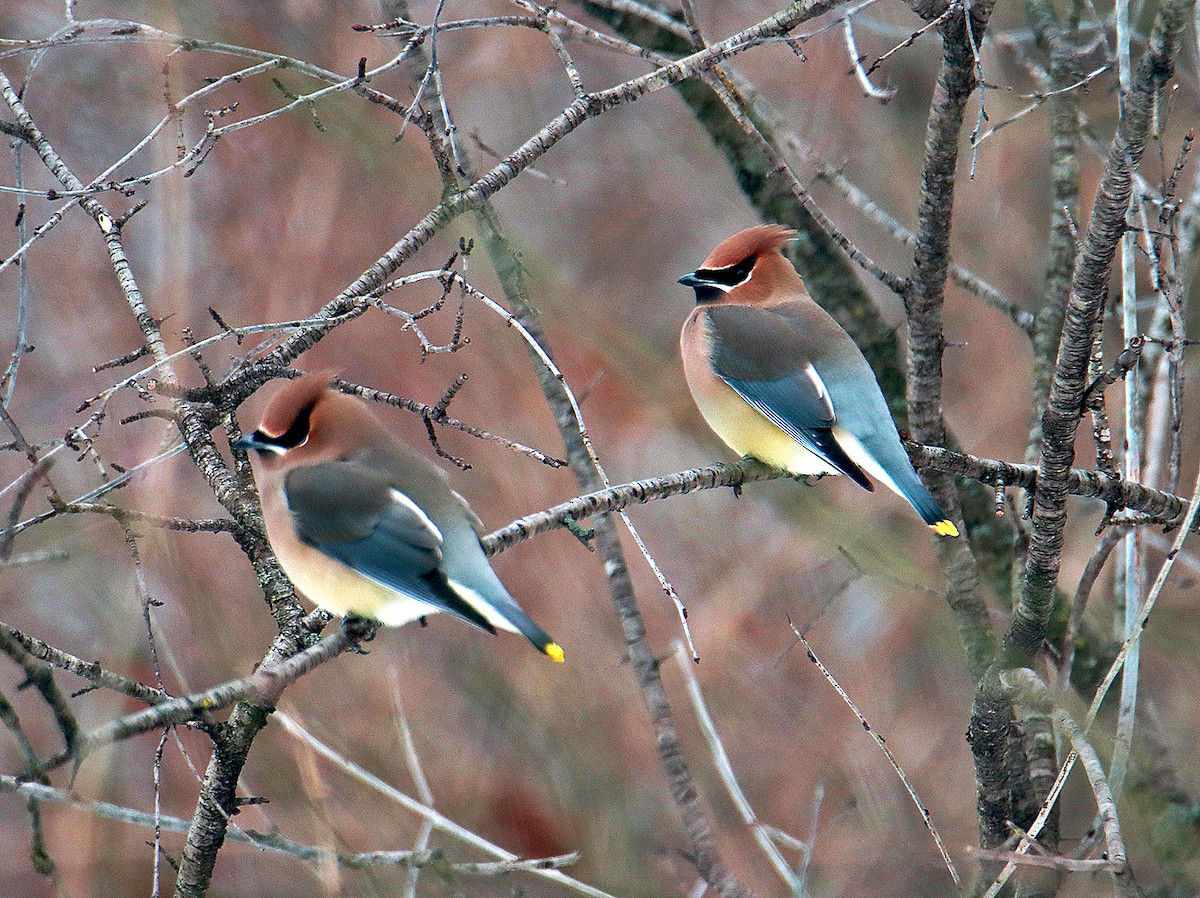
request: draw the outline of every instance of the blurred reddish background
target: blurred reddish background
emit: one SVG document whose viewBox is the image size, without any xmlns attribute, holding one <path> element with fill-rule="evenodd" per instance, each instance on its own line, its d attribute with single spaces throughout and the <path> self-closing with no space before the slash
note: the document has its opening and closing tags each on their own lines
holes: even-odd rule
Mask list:
<svg viewBox="0 0 1200 898">
<path fill-rule="evenodd" d="M 954 890 L 913 805 L 859 724 L 793 643 L 790 614 L 903 764 L 956 858 L 976 839 L 974 776 L 964 733 L 974 690 L 941 588 L 933 538 L 898 498 L 829 479 L 812 488 L 785 481 L 678 497 L 630 513 L 688 607 L 702 663 L 695 669 L 742 785 L 761 820 L 808 839 L 817 792 L 823 790 L 809 884 L 813 895 L 950 895 Z M 495 560 L 502 579 L 567 651 L 567 665 L 552 665 L 513 636 L 488 637 L 447 619 L 379 634 L 366 656 L 342 656 L 290 687 L 280 705 L 334 748 L 399 788 L 411 790 L 394 709 L 402 699 L 439 811 L 514 852 L 532 857 L 581 850 L 571 875 L 620 895 L 687 894 L 695 881 L 598 559 L 563 530 L 526 542 Z M 584 125 L 536 164 L 559 182 L 524 174 L 495 203 L 524 263 L 560 367 L 580 395 L 590 434 L 614 483 L 730 458 L 692 407 L 675 346 L 692 294 L 674 283 L 726 235 L 757 221 L 724 163 L 675 94 L 666 90 Z M 417 128 L 396 144 L 397 118 L 347 93 L 302 111 L 227 136 L 190 179 L 174 173 L 137 192 L 151 201 L 123 231 L 135 273 L 174 350 L 185 324 L 204 337 L 216 331 L 208 306 L 234 325 L 304 317 L 340 291 L 438 201 L 438 176 Z M 914 221 L 924 123 L 939 48 L 926 37 L 878 74 L 900 90 L 887 106 L 861 96 L 838 29 L 804 43 L 804 60 L 777 44 L 736 60 L 811 146 L 907 224 Z M 141 342 L 92 222 L 76 209 L 29 253 L 30 343 L 10 411 L 32 442 L 53 440 L 84 419 L 74 409 L 119 376 L 90 369 Z M 461 371 L 472 376 L 450 408 L 456 417 L 560 456 L 562 448 L 519 337 L 479 304 L 467 305 L 465 350 L 420 362 L 417 338 L 378 311 L 342 327 L 299 363 L 433 404 Z M 66 549 L 66 560 L 0 570 L 0 618 L 54 645 L 150 683 L 153 677 L 134 573 L 120 528 L 108 518 L 75 515 L 23 533 L 16 550 Z M 180 693 L 249 673 L 275 632 L 249 565 L 228 536 L 144 530 L 141 543 L 166 687 Z M 163 116 L 163 44 L 126 42 L 51 49 L 24 96 L 33 116 L 75 172 L 87 181 L 136 142 Z M 959 178 L 954 254 L 1029 309 L 1039 306 L 1048 206 L 1045 109 L 1005 128 L 981 145 L 975 179 Z M 241 791 L 270 800 L 240 813 L 236 824 L 342 850 L 407 849 L 420 822 L 330 767 L 273 723 L 253 747 Z M 457 128 L 502 152 L 511 151 L 571 100 L 570 88 L 543 35 L 527 28 L 494 28 L 442 35 L 438 47 Z M 128 16 L 172 32 L 285 53 L 350 75 L 363 55 L 380 64 L 399 44 L 349 28 L 380 19 L 372 3 L 234 2 L 108 4 L 82 0 L 78 17 Z M 946 370 L 947 417 L 968 452 L 1023 461 L 1032 381 L 1028 343 L 1002 316 L 952 286 L 948 289 Z M 1156 714 L 1187 786 L 1198 792 L 1196 594 L 1179 578 L 1144 640 L 1141 701 Z M 48 845 L 71 895 L 149 894 L 152 854 L 149 831 L 46 806 Z M 572 477 L 493 444 L 443 429 L 442 443 L 473 466 L 453 479 L 490 528 L 576 495 Z M 212 895 L 398 894 L 403 871 L 339 872 L 232 844 L 219 857 Z M 673 659 L 662 668 L 693 770 L 730 866 L 765 895 L 784 893 L 722 790 Z M 154 737 L 145 736 L 91 756 L 73 784 L 78 795 L 151 810 Z M 113 498 L 135 509 L 198 518 L 222 513 L 186 456 L 176 456 Z M 52 894 L 30 864 L 23 802 L 0 796 L 0 895 Z M 145 405 L 129 392 L 114 403 L 98 445 L 105 458 L 129 467 L 155 454 L 165 437 L 162 422 L 116 423 Z M 208 741 L 185 732 L 189 761 L 169 742 L 163 770 L 163 813 L 190 817 Z M 907 252 L 818 184 L 817 200 L 859 245 L 894 271 L 907 274 Z M 673 609 L 630 541 L 630 562 L 654 647 L 666 658 L 681 631 Z M 859 52 L 879 55 L 920 24 L 902 3 L 876 4 L 858 28 Z M 987 80 L 1015 88 L 987 93 L 993 122 L 1021 109 L 1032 84 L 1010 53 L 987 48 Z M 42 38 L 61 25 L 62 3 L 26 0 L 0 7 L 0 38 Z M 60 748 L 47 714 L 5 661 L 0 686 L 43 754 Z M 170 56 L 170 87 L 176 97 L 244 63 L 199 51 Z M 775 11 L 778 3 L 697 3 L 709 38 L 720 38 Z M 1062 581 L 1071 589 L 1091 548 L 1100 506 L 1075 502 Z M 646 64 L 570 44 L 590 89 L 646 72 Z M 288 102 L 267 75 L 214 96 L 244 117 Z M 401 273 L 438 268 L 475 225 L 465 216 L 421 252 Z M 458 883 L 471 894 L 565 894 L 562 888 L 527 876 Z M 137 705 L 100 690 L 72 702 L 90 729 Z M 1141 883 L 1157 879 L 1137 806 L 1128 806 L 1125 833 Z M 1081 837 L 1091 822 L 1091 796 L 1075 783 L 1066 796 L 1065 845 Z M 1114 75 L 1099 80 L 1084 104 L 1101 139 L 1111 131 Z M 1195 58 L 1185 53 L 1172 121 L 1196 121 Z M 72 497 L 95 486 L 94 468 L 64 455 L 52 475 Z M 0 349 L 15 341 L 16 273 L 0 272 Z M 176 143 L 169 135 L 123 170 L 130 175 L 171 163 Z M 385 409 L 389 424 L 432 456 L 417 416 Z M 2 256 L 16 248 L 16 197 L 1 194 Z M 450 2 L 445 18 L 513 13 L 506 3 Z M 483 253 L 467 269 L 477 287 L 501 296 Z M 890 323 L 903 322 L 897 299 L 876 284 L 866 284 Z M 408 101 L 414 84 L 396 71 L 372 85 Z M 391 299 L 414 312 L 439 294 L 415 287 Z M 14 452 L 0 454 L 0 483 L 9 484 L 27 465 Z M 1100 623 L 1111 613 L 1111 578 L 1102 578 L 1092 613 Z M 52 186 L 34 153 L 24 153 L 27 184 Z M 1000 7 L 992 31 L 1024 28 L 1019 9 Z M 218 373 L 240 349 L 223 342 L 205 354 Z M 25 217 L 36 227 L 57 204 L 31 197 Z M 294 94 L 319 86 L 291 71 L 273 73 Z M 2 69 L 20 85 L 28 56 L 0 58 Z M 0 770 L 23 769 L 17 749 L 2 739 Z M 1099 163 L 1084 153 L 1084 197 L 1093 193 Z M 428 320 L 432 339 L 449 336 L 453 312 Z M 888 579 L 855 575 L 837 548 Z M 13 184 L 12 153 L 0 155 L 0 183 Z M 419 894 L 453 893 L 427 873 Z M 1077 876 L 1064 894 L 1090 895 L 1092 882 Z M 438 836 L 452 860 L 477 856 Z M 434 4 L 418 2 L 413 17 L 428 22 Z M 262 395 L 246 406 L 243 422 L 262 410 Z M 182 837 L 166 835 L 166 850 L 178 857 Z M 188 384 L 201 382 L 193 365 L 179 365 Z"/>
</svg>

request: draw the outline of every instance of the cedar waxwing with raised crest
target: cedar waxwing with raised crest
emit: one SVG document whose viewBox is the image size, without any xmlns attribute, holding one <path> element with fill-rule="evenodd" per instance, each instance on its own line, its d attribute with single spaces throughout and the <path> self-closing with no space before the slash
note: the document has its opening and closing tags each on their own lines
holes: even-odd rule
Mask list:
<svg viewBox="0 0 1200 898">
<path fill-rule="evenodd" d="M 252 462 L 262 501 L 267 535 L 281 565 L 296 587 L 318 606 L 340 615 L 350 613 L 396 627 L 435 612 L 448 612 L 492 634 L 498 628 L 521 634 L 553 661 L 564 661 L 563 650 L 515 601 L 492 570 L 480 541 L 482 525 L 461 496 L 449 487 L 444 472 L 396 438 L 359 399 L 331 390 L 329 376 L 309 375 L 287 383 L 273 398 L 257 430 L 233 442 L 233 449 L 254 450 Z"/>
<path fill-rule="evenodd" d="M 719 437 L 735 451 L 797 475 L 844 474 L 868 491 L 874 490 L 868 473 L 910 503 L 925 523 L 941 536 L 958 536 L 958 531 L 920 481 L 905 450 L 871 367 L 849 335 L 810 296 L 801 278 L 781 251 L 796 232 L 777 225 L 762 225 L 743 230 L 719 244 L 696 271 L 679 279 L 679 283 L 695 289 L 697 304 L 682 328 L 681 347 L 686 380 L 702 415 Z"/>
</svg>

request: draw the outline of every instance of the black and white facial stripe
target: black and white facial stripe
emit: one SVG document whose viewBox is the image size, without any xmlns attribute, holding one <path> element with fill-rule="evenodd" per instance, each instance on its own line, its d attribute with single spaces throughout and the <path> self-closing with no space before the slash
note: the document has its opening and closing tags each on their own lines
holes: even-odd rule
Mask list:
<svg viewBox="0 0 1200 898">
<path fill-rule="evenodd" d="M 261 452 L 270 452 L 279 455 L 303 445 L 308 441 L 310 433 L 310 421 L 312 410 L 311 406 L 301 412 L 286 431 L 278 436 L 272 436 L 259 429 L 255 430 L 245 442 L 245 446 Z"/>
<path fill-rule="evenodd" d="M 751 256 L 733 265 L 714 269 L 702 268 L 680 279 L 679 283 L 692 287 L 696 291 L 697 302 L 701 303 L 714 301 L 734 288 L 748 282 L 752 276 L 753 269 L 758 256 Z"/>
</svg>

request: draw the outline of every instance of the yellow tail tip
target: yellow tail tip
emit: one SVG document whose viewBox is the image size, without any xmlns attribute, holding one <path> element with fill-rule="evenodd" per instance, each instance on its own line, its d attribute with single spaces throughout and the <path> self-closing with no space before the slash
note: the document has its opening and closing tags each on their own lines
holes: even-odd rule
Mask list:
<svg viewBox="0 0 1200 898">
<path fill-rule="evenodd" d="M 960 535 L 958 530 L 954 523 L 947 519 L 945 519 L 929 525 L 932 530 L 940 536 L 951 537 L 957 537 Z"/>
<path fill-rule="evenodd" d="M 561 663 L 565 661 L 565 654 L 562 648 L 556 643 L 550 642 L 541 650 L 553 661 Z"/>
</svg>

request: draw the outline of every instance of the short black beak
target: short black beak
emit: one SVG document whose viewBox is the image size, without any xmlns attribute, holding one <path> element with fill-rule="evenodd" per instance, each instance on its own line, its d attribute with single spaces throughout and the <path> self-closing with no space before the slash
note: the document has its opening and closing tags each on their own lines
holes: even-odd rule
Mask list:
<svg viewBox="0 0 1200 898">
<path fill-rule="evenodd" d="M 698 288 L 706 285 L 709 283 L 698 276 L 694 272 L 685 275 L 678 279 L 678 283 L 687 287 Z"/>
<path fill-rule="evenodd" d="M 265 448 L 265 444 L 258 438 L 255 432 L 250 434 L 245 434 L 231 444 L 231 448 L 236 450 L 247 451 L 251 449 L 258 450 Z"/>
</svg>

